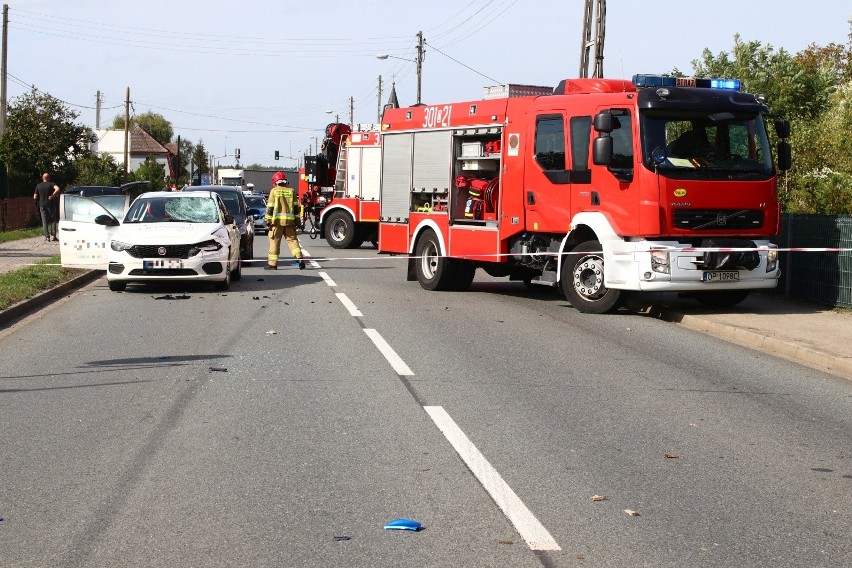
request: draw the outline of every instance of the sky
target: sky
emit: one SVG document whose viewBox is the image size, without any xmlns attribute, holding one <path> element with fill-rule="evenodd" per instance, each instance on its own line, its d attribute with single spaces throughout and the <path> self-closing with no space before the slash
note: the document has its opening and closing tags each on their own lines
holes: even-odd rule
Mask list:
<svg viewBox="0 0 852 568">
<path fill-rule="evenodd" d="M 422 74 L 422 103 L 434 104 L 481 99 L 485 86 L 508 83 L 554 86 L 562 79 L 578 77 L 584 0 L 325 0 L 318 2 L 283 0 L 145 0 L 7 0 L 9 11 L 7 68 L 9 101 L 35 87 L 59 99 L 79 115 L 77 122 L 96 127 L 96 92 L 101 92 L 100 127 L 108 127 L 124 110 L 126 91 L 130 89 L 131 113 L 158 112 L 173 124 L 175 136 L 201 143 L 221 166 L 233 164 L 235 148 L 240 150 L 240 164 L 292 167 L 321 140 L 326 125 L 336 119 L 350 122 L 350 98 L 354 106 L 354 123 L 377 123 L 379 76 L 382 82 L 382 104 L 394 82 L 401 105 L 414 104 L 416 96 L 415 48 L 419 31 L 426 40 Z M 628 78 L 637 73 L 692 72 L 692 63 L 707 48 L 714 54 L 731 51 L 735 36 L 795 53 L 811 45 L 848 44 L 852 6 L 839 0 L 775 0 L 655 1 L 611 0 L 607 3 L 603 69 L 605 78 Z"/>
</svg>

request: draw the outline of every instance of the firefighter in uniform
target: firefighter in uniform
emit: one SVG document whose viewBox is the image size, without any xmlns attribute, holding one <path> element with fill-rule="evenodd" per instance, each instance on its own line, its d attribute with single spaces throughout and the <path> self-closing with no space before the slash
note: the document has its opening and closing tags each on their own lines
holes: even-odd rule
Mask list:
<svg viewBox="0 0 852 568">
<path fill-rule="evenodd" d="M 265 218 L 268 226 L 269 246 L 268 261 L 265 270 L 276 270 L 279 258 L 282 237 L 286 238 L 288 246 L 293 257 L 297 259 L 299 268 L 304 270 L 305 266 L 295 227 L 295 208 L 294 191 L 288 185 L 285 174 L 279 171 L 272 175 L 272 181 L 274 186 L 271 190 L 268 198 Z"/>
</svg>

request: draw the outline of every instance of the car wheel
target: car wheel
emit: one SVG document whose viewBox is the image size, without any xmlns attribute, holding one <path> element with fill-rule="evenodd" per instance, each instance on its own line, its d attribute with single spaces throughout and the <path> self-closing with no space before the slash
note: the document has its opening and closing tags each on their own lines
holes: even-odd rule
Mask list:
<svg viewBox="0 0 852 568">
<path fill-rule="evenodd" d="M 127 283 L 122 281 L 108 280 L 108 286 L 111 291 L 121 292 L 126 290 Z"/>
<path fill-rule="evenodd" d="M 225 275 L 223 280 L 219 281 L 214 284 L 215 289 L 221 291 L 226 291 L 230 288 L 231 278 L 231 272 L 230 249 L 229 251 L 228 260 L 225 267 Z M 239 259 L 236 261 L 239 262 Z"/>
</svg>

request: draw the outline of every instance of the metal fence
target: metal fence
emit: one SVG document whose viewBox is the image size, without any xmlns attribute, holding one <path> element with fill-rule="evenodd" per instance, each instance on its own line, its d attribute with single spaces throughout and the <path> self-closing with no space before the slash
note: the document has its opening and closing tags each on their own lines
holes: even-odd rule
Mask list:
<svg viewBox="0 0 852 568">
<path fill-rule="evenodd" d="M 793 214 L 783 214 L 780 235 L 773 241 L 781 248 L 833 248 L 846 249 L 839 252 L 783 252 L 779 254 L 782 275 L 776 292 L 792 297 L 837 307 L 852 308 L 852 241 L 852 216 L 836 216 Z"/>
</svg>

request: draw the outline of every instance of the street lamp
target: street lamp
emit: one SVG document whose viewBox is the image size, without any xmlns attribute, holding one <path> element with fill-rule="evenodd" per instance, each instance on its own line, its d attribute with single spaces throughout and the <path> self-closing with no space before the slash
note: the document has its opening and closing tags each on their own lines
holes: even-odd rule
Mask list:
<svg viewBox="0 0 852 568">
<path fill-rule="evenodd" d="M 331 110 L 327 110 L 325 111 L 327 114 L 331 114 L 334 113 L 335 115 L 335 123 L 339 123 L 339 113 L 335 113 L 335 111 Z"/>
<path fill-rule="evenodd" d="M 386 54 L 380 54 L 376 55 L 376 59 L 384 60 L 391 58 L 412 62 L 416 64 L 417 82 L 417 91 L 416 106 L 421 106 L 421 100 L 422 70 L 422 64 L 424 56 L 424 41 L 422 31 L 417 33 L 418 42 L 416 47 L 417 51 L 416 56 L 414 60 Z"/>
</svg>

